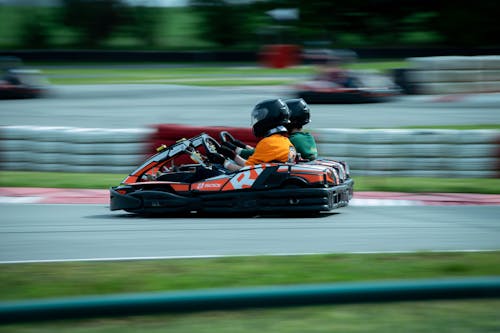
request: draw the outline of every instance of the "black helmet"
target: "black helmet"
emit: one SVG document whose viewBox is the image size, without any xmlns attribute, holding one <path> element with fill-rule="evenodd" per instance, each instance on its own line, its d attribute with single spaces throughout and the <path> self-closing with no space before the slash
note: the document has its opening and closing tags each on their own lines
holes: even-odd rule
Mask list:
<svg viewBox="0 0 500 333">
<path fill-rule="evenodd" d="M 254 108 L 251 115 L 253 132 L 256 137 L 264 137 L 270 133 L 268 132 L 276 128 L 277 130 L 272 133 L 284 132 L 288 131 L 282 126 L 289 123 L 290 112 L 286 104 L 280 99 L 270 99 L 258 103 Z"/>
<path fill-rule="evenodd" d="M 310 109 L 306 102 L 301 98 L 296 99 L 289 99 L 285 101 L 290 111 L 290 125 L 286 127 L 299 128 L 310 122 Z"/>
</svg>

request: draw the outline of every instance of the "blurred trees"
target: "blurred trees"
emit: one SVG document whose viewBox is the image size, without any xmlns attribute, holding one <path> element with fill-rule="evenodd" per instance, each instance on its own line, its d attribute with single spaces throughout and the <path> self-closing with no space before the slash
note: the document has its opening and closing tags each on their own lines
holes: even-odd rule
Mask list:
<svg viewBox="0 0 500 333">
<path fill-rule="evenodd" d="M 203 37 L 221 46 L 234 46 L 251 39 L 258 40 L 255 35 L 262 32 L 280 34 L 279 28 L 284 28 L 277 23 L 262 19 L 266 11 L 279 8 L 299 8 L 300 18 L 295 22 L 286 22 L 286 30 L 288 36 L 284 41 L 327 41 L 336 46 L 345 47 L 375 46 L 379 47 L 414 46 L 444 46 L 467 47 L 500 46 L 500 26 L 497 22 L 500 12 L 499 0 L 458 0 L 454 1 L 444 0 L 284 0 L 250 1 L 220 0 L 191 0 L 190 3 L 202 17 L 198 29 Z M 282 42 L 284 38 L 273 38 Z M 260 25 L 255 27 L 257 21 Z"/>
<path fill-rule="evenodd" d="M 169 44 L 170 39 L 182 40 L 182 47 L 212 47 L 256 49 L 260 44 L 275 43 L 301 43 L 322 41 L 324 45 L 349 48 L 367 47 L 500 47 L 500 26 L 497 22 L 500 15 L 500 3 L 496 0 L 295 0 L 189 0 L 190 7 L 178 8 L 161 8 L 147 7 L 148 0 L 137 0 L 133 6 L 129 0 L 61 0 L 59 8 L 49 8 L 0 5 L 0 47 L 23 47 L 32 48 L 59 47 L 100 48 L 125 46 L 125 48 L 170 48 L 178 46 Z M 276 9 L 292 9 L 299 9 L 299 18 L 295 20 L 281 21 L 272 18 L 267 12 Z"/>
<path fill-rule="evenodd" d="M 111 36 L 112 32 L 124 23 L 124 6 L 120 0 L 63 0 L 61 8 L 61 17 L 62 23 L 66 26 L 74 29 L 79 32 L 81 46 L 90 47 L 95 47 Z"/>
<path fill-rule="evenodd" d="M 79 44 L 85 47 L 95 47 L 100 45 L 118 31 L 130 33 L 134 37 L 144 41 L 146 44 L 150 45 L 154 43 L 154 37 L 155 27 L 157 22 L 154 13 L 154 9 L 141 6 L 129 6 L 121 0 L 62 0 L 60 17 L 63 24 L 68 27 L 72 28 L 79 32 L 80 39 Z"/>
<path fill-rule="evenodd" d="M 224 0 L 190 0 L 190 4 L 198 14 L 200 18 L 199 31 L 202 38 L 213 42 L 220 46 L 233 46 L 250 38 L 249 29 L 250 10 L 252 5 L 248 3 L 236 4 L 232 4 Z"/>
<path fill-rule="evenodd" d="M 329 40 L 335 43 L 356 42 L 365 46 L 402 46 L 416 44 L 465 47 L 500 46 L 500 26 L 497 21 L 500 14 L 500 5 L 498 0 L 457 0 L 453 1 L 445 0 L 319 0 L 312 1 L 299 0 L 300 4 L 301 22 L 300 31 L 305 38 L 321 38 Z M 344 39 L 351 36 L 352 40 Z"/>
<path fill-rule="evenodd" d="M 21 41 L 20 41 L 22 45 L 28 45 L 33 48 L 46 48 L 49 44 L 49 30 L 48 23 L 49 21 L 46 16 L 36 11 L 30 13 L 24 17 L 21 26 Z"/>
<path fill-rule="evenodd" d="M 407 0 L 403 1 L 385 0 L 352 0 L 348 1 L 328 0 L 306 1 L 302 0 L 300 4 L 301 20 L 301 31 L 306 38 L 323 38 L 338 43 L 347 43 L 350 37 L 352 43 L 358 43 L 365 46 L 384 45 L 392 46 L 404 44 L 409 33 L 416 31 L 424 32 L 428 31 L 433 13 L 431 0 Z M 415 14 L 428 14 L 432 15 L 417 15 Z"/>
<path fill-rule="evenodd" d="M 478 0 L 474 1 L 466 0 L 459 0 L 451 1 L 441 0 L 436 2 L 435 9 L 438 14 L 433 22 L 433 28 L 443 36 L 446 44 L 452 45 L 473 46 L 498 46 L 500 43 L 500 26 L 499 22 L 500 12 L 500 2 L 497 0 Z"/>
</svg>

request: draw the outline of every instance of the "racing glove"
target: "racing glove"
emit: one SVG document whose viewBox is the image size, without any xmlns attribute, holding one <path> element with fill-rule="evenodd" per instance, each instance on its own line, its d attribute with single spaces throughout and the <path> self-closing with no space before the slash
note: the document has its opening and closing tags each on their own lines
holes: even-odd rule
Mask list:
<svg viewBox="0 0 500 333">
<path fill-rule="evenodd" d="M 233 151 L 237 151 L 236 150 L 238 147 L 232 143 L 230 142 L 223 142 L 221 145 L 224 147 L 226 147 Z"/>
<path fill-rule="evenodd" d="M 244 149 L 246 148 L 246 144 L 242 142 L 241 141 L 236 139 L 237 140 L 232 141 L 231 143 L 236 146 L 241 148 Z"/>
<path fill-rule="evenodd" d="M 225 146 L 221 146 L 221 147 L 217 149 L 219 153 L 226 157 L 234 160 L 234 159 L 236 156 L 236 152 Z"/>
<path fill-rule="evenodd" d="M 207 155 L 208 159 L 213 163 L 224 165 L 226 158 L 222 155 L 218 153 L 208 152 Z"/>
</svg>

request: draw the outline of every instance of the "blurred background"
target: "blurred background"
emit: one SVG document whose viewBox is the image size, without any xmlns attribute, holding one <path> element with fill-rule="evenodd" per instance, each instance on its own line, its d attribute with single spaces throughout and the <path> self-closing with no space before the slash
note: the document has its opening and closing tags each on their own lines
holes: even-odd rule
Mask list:
<svg viewBox="0 0 500 333">
<path fill-rule="evenodd" d="M 500 6 L 497 0 L 342 0 L 0 0 L 0 197 L 4 217 L 0 227 L 0 301 L 87 295 L 269 285 L 427 278 L 499 276 L 500 112 Z M 305 128 L 315 134 L 320 156 L 348 161 L 355 183 L 355 204 L 341 212 L 317 218 L 137 218 L 108 212 L 108 187 L 116 185 L 161 143 L 175 131 L 200 132 L 219 125 L 248 133 L 252 106 L 266 98 L 302 97 L 311 105 L 311 123 Z M 412 302 L 385 305 L 315 306 L 304 308 L 131 317 L 121 320 L 103 319 L 3 326 L 8 332 L 74 331 L 77 326 L 88 332 L 141 332 L 144 328 L 156 332 L 254 332 L 258 329 L 276 332 L 332 331 L 491 332 L 500 330 L 497 300 Z M 41 205 L 47 188 L 84 188 L 88 194 L 60 191 L 51 198 L 77 201 L 103 199 L 100 205 Z M 372 191 L 400 192 L 397 200 L 364 207 Z M 429 194 L 432 207 L 422 204 Z"/>
<path fill-rule="evenodd" d="M 335 48 L 378 48 L 389 49 L 460 48 L 462 53 L 479 53 L 479 49 L 498 48 L 500 29 L 495 19 L 500 13 L 498 3 L 493 0 L 481 0 L 473 2 L 465 0 L 455 1 L 408 0 L 330 1 L 257 0 L 253 1 L 223 0 L 112 0 L 105 1 L 91 0 L 2 0 L 0 4 L 0 47 L 5 50 L 12 49 L 86 49 L 211 50 L 218 49 L 255 51 L 265 44 L 286 44 L 313 45 L 318 43 Z"/>
</svg>

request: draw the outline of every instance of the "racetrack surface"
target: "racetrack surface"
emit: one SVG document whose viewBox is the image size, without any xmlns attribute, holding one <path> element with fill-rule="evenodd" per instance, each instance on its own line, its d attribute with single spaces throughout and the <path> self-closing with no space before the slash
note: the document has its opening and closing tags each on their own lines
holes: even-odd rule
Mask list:
<svg viewBox="0 0 500 333">
<path fill-rule="evenodd" d="M 292 97 L 293 91 L 288 87 L 281 86 L 259 87 L 199 87 L 175 85 L 149 84 L 115 85 L 54 86 L 51 97 L 36 99 L 0 101 L 0 109 L 2 113 L 2 125 L 69 126 L 80 127 L 139 128 L 161 123 L 176 123 L 197 126 L 225 126 L 250 127 L 250 112 L 255 104 L 267 98 Z M 367 104 L 311 105 L 312 113 L 312 121 L 308 128 L 386 128 L 408 126 L 498 124 L 500 120 L 498 109 L 500 94 L 478 94 L 474 95 L 433 96 L 402 96 L 390 102 Z"/>
<path fill-rule="evenodd" d="M 3 216 L 0 225 L 0 262 L 50 261 L 65 260 L 103 260 L 251 255 L 331 253 L 393 252 L 420 251 L 445 251 L 500 250 L 500 226 L 498 222 L 500 206 L 353 206 L 340 209 L 330 213 L 308 218 L 289 216 L 238 218 L 223 216 L 171 216 L 152 218 L 145 218 L 121 212 L 110 212 L 107 205 L 69 204 L 62 205 L 42 204 L 0 204 Z"/>
<path fill-rule="evenodd" d="M 354 205 L 317 218 L 275 217 L 245 218 L 192 216 L 188 217 L 142 218 L 120 212 L 110 212 L 107 205 L 100 201 L 93 204 L 33 204 L 38 198 L 18 196 L 25 204 L 1 203 L 2 216 L 0 227 L 0 262 L 52 260 L 75 260 L 242 255 L 409 251 L 432 250 L 500 250 L 500 206 L 427 206 L 423 205 L 385 206 L 372 206 Z M 60 126 L 118 128 L 138 128 L 161 123 L 175 123 L 199 126 L 226 126 L 249 127 L 251 110 L 256 103 L 266 98 L 291 97 L 291 91 L 285 87 L 258 87 L 212 88 L 164 85 L 104 85 L 100 86 L 57 86 L 50 98 L 0 101 L 2 125 Z M 312 122 L 307 128 L 383 128 L 404 126 L 498 124 L 500 119 L 499 111 L 500 94 L 448 96 L 403 96 L 391 102 L 374 104 L 346 105 L 312 105 Z"/>
</svg>

